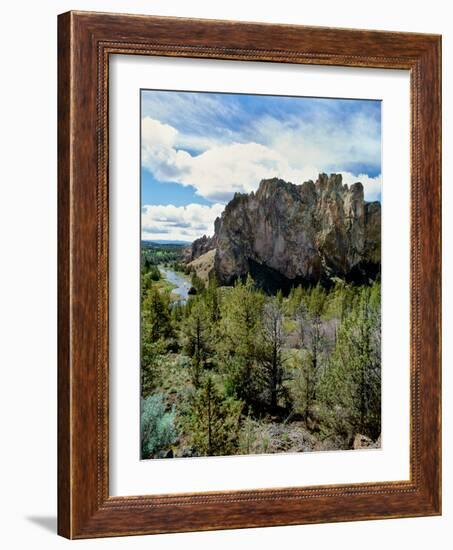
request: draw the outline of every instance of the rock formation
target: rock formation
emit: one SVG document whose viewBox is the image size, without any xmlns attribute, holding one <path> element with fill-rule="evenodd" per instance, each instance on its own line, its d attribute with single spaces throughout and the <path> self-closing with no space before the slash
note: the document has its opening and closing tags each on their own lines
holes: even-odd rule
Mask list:
<svg viewBox="0 0 453 550">
<path fill-rule="evenodd" d="M 187 263 L 192 261 L 198 258 L 208 252 L 216 248 L 216 238 L 214 233 L 214 237 L 207 237 L 206 235 L 196 240 L 189 246 L 184 249 L 183 253 L 184 259 Z M 220 222 L 220 218 L 216 218 L 216 224 Z"/>
<path fill-rule="evenodd" d="M 277 178 L 262 180 L 256 193 L 238 194 L 228 203 L 221 217 L 216 219 L 214 235 L 196 240 L 186 256 L 187 261 L 192 261 L 215 249 L 214 270 L 220 284 L 231 284 L 239 277 L 244 277 L 249 271 L 263 288 L 282 288 L 295 282 L 309 283 L 326 282 L 335 276 L 349 280 L 365 280 L 376 277 L 380 269 L 381 239 L 381 206 L 379 202 L 365 202 L 362 183 L 357 182 L 349 187 L 343 183 L 340 174 L 320 174 L 316 182 L 310 180 L 300 185 L 296 185 Z"/>
</svg>

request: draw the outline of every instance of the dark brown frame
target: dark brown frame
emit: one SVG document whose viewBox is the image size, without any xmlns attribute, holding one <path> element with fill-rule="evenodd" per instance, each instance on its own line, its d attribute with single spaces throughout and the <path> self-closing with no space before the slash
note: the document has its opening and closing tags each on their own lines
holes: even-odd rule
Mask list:
<svg viewBox="0 0 453 550">
<path fill-rule="evenodd" d="M 441 514 L 441 371 L 440 367 L 441 261 L 441 37 L 435 35 L 340 29 L 81 12 L 71 12 L 58 16 L 59 75 L 58 176 L 59 330 L 58 367 L 58 533 L 69 538 L 79 538 L 386 518 L 435 515 Z M 110 497 L 108 487 L 108 74 L 110 54 L 132 54 L 385 68 L 410 70 L 411 94 L 411 421 L 410 481 L 152 496 Z"/>
</svg>

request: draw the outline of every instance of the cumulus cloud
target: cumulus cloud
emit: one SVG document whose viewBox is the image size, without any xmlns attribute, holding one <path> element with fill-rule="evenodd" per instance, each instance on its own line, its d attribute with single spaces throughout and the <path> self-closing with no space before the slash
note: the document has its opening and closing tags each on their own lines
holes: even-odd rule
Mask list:
<svg viewBox="0 0 453 550">
<path fill-rule="evenodd" d="M 270 147 L 284 156 L 291 165 L 299 167 L 308 165 L 321 167 L 327 163 L 331 165 L 344 166 L 358 164 L 380 167 L 381 158 L 380 135 L 380 122 L 360 112 L 340 122 L 337 117 L 317 114 L 316 120 L 307 120 L 291 115 L 282 120 L 269 116 L 261 117 L 254 122 L 253 131 L 258 141 L 266 143 Z"/>
<path fill-rule="evenodd" d="M 185 206 L 163 205 L 145 205 L 142 209 L 142 239 L 147 240 L 179 240 L 192 241 L 204 234 L 209 235 L 213 234 L 214 223 L 215 219 L 222 214 L 224 206 L 221 204 L 214 204 L 209 206 L 192 203 Z"/>
<path fill-rule="evenodd" d="M 268 122 L 257 131 L 262 137 L 267 133 L 270 145 L 264 145 L 253 141 L 245 143 L 213 144 L 209 149 L 198 155 L 192 155 L 183 149 L 178 148 L 179 133 L 177 129 L 146 116 L 142 121 L 142 163 L 160 181 L 172 181 L 187 186 L 191 184 L 199 195 L 211 201 L 224 204 L 230 200 L 235 192 L 250 192 L 256 190 L 261 179 L 277 176 L 294 183 L 301 183 L 309 179 L 316 179 L 318 173 L 326 171 L 321 159 L 328 158 L 330 163 L 354 159 L 355 151 L 358 147 L 357 141 L 348 142 L 342 130 L 337 133 L 324 138 L 319 134 L 308 138 L 300 128 L 273 128 L 277 121 Z M 359 181 L 363 182 L 366 200 L 379 200 L 380 194 L 381 177 L 370 177 L 365 174 L 355 175 L 348 171 L 341 171 L 345 182 L 349 184 Z M 377 147 L 365 142 L 363 147 L 370 150 L 369 155 L 363 154 L 365 161 L 371 161 Z M 271 139 L 272 135 L 279 136 Z"/>
</svg>

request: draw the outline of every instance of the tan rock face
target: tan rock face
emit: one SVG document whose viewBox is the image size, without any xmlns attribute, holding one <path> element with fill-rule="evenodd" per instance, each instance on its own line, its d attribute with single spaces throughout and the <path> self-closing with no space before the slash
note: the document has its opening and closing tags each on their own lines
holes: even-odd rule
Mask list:
<svg viewBox="0 0 453 550">
<path fill-rule="evenodd" d="M 356 183 L 351 186 L 343 185 L 341 175 L 320 174 L 316 183 L 310 180 L 298 186 L 279 179 L 262 180 L 256 193 L 235 195 L 216 222 L 214 237 L 204 237 L 194 242 L 190 252 L 191 260 L 215 248 L 214 268 L 220 283 L 230 284 L 237 278 L 257 269 L 289 281 L 300 280 L 315 282 L 337 276 L 344 278 L 374 278 L 380 267 L 381 207 L 379 202 L 365 203 L 362 183 Z"/>
</svg>

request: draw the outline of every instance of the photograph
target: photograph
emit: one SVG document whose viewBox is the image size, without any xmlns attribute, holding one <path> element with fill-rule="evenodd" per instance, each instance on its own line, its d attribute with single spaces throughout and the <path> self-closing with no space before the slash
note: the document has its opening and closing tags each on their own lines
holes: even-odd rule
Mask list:
<svg viewBox="0 0 453 550">
<path fill-rule="evenodd" d="M 141 120 L 141 385 L 140 407 L 141 459 L 151 459 L 372 449 L 381 448 L 381 100 L 309 97 L 141 89 L 140 98 Z"/>
</svg>

